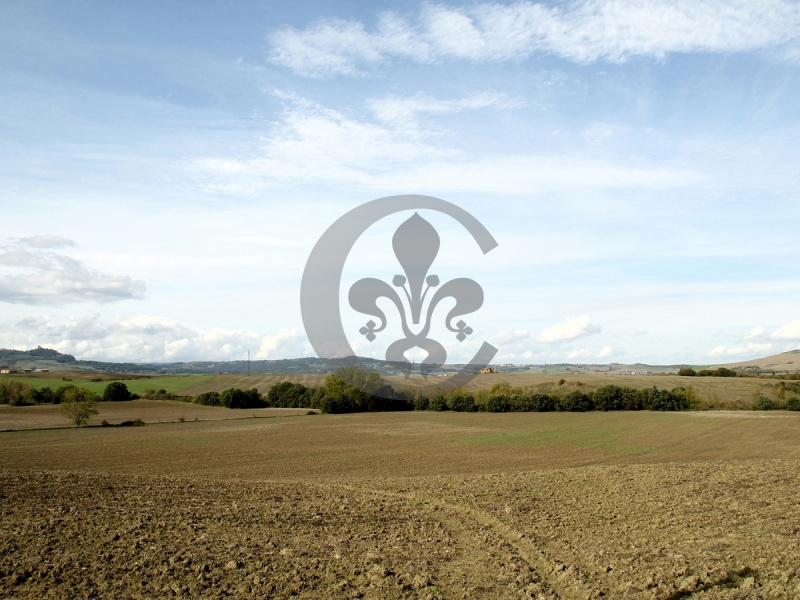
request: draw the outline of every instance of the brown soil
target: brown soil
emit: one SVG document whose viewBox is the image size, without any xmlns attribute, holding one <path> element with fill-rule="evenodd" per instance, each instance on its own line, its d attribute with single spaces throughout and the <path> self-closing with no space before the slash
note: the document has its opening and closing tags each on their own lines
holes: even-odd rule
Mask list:
<svg viewBox="0 0 800 600">
<path fill-rule="evenodd" d="M 176 423 L 134 428 L 98 428 L 0 433 L 0 598 L 97 598 L 225 597 L 252 598 L 633 598 L 668 600 L 683 598 L 800 598 L 800 451 L 800 416 L 789 413 L 748 413 L 752 417 L 718 419 L 696 414 L 477 415 L 407 414 L 325 416 Z"/>
<path fill-rule="evenodd" d="M 179 401 L 134 400 L 126 402 L 101 402 L 96 405 L 99 413 L 91 418 L 90 425 L 99 426 L 104 420 L 113 425 L 140 419 L 146 423 L 156 423 L 237 419 L 259 417 L 275 417 L 307 414 L 310 409 L 283 409 L 279 408 L 267 409 L 233 410 L 221 407 L 210 407 Z M 0 405 L 0 432 L 9 431 L 35 429 L 63 428 L 70 427 L 70 420 L 63 414 L 58 405 L 45 405 L 17 407 Z"/>
</svg>

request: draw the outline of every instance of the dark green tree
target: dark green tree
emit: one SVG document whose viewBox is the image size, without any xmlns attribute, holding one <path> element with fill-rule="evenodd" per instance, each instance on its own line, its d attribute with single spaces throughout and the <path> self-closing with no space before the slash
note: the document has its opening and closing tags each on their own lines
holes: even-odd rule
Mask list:
<svg viewBox="0 0 800 600">
<path fill-rule="evenodd" d="M 234 409 L 253 408 L 261 408 L 266 406 L 266 402 L 262 398 L 257 389 L 253 388 L 249 390 L 242 390 L 238 388 L 231 388 L 223 391 L 220 395 L 220 404 L 226 407 Z"/>
<path fill-rule="evenodd" d="M 105 387 L 103 395 L 103 401 L 108 402 L 128 401 L 132 399 L 132 395 L 128 389 L 127 385 L 121 382 L 111 382 Z"/>
<path fill-rule="evenodd" d="M 217 391 L 212 391 L 210 392 L 202 393 L 196 396 L 194 400 L 195 403 L 206 406 L 221 406 L 220 395 Z"/>
</svg>

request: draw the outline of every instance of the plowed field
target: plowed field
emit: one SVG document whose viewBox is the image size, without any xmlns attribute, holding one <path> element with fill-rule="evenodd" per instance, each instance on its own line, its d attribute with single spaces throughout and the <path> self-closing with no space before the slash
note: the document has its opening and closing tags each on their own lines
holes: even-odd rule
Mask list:
<svg viewBox="0 0 800 600">
<path fill-rule="evenodd" d="M 800 598 L 800 414 L 740 413 L 435 414 L 427 413 L 292 416 L 288 418 L 169 423 L 132 428 L 94 428 L 7 432 L 0 434 L 0 598 L 140 598 L 182 597 L 291 598 Z"/>
</svg>

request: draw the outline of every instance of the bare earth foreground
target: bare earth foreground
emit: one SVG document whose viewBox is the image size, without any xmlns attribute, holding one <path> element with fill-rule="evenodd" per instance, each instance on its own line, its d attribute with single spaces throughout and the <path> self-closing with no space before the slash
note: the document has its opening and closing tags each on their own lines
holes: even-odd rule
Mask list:
<svg viewBox="0 0 800 600">
<path fill-rule="evenodd" d="M 0 432 L 0 598 L 240 597 L 245 598 L 800 598 L 800 414 L 775 412 L 518 414 L 410 413 L 342 415 L 304 415 L 152 424 L 142 427 L 27 430 Z"/>
</svg>

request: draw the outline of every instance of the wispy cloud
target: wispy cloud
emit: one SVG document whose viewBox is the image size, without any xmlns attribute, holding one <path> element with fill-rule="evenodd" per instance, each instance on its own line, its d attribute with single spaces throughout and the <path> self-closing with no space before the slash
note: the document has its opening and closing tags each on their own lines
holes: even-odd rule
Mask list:
<svg viewBox="0 0 800 600">
<path fill-rule="evenodd" d="M 379 120 L 387 123 L 412 127 L 417 127 L 419 115 L 437 115 L 457 113 L 469 110 L 488 108 L 514 109 L 524 106 L 525 102 L 519 99 L 512 99 L 505 94 L 493 92 L 482 92 L 468 96 L 454 99 L 441 99 L 422 93 L 407 97 L 392 95 L 381 98 L 372 99 L 367 102 L 368 106 Z"/>
<path fill-rule="evenodd" d="M 685 0 L 632 2 L 624 0 L 581 0 L 562 6 L 549 6 L 542 3 L 520 2 L 508 5 L 485 3 L 462 7 L 427 4 L 413 20 L 391 13 L 382 13 L 371 31 L 363 22 L 324 18 L 304 30 L 285 26 L 269 34 L 269 60 L 303 75 L 315 77 L 362 74 L 366 68 L 389 61 L 405 60 L 423 64 L 448 59 L 479 61 L 519 60 L 539 54 L 555 55 L 578 63 L 600 61 L 621 62 L 637 56 L 661 59 L 670 53 L 713 52 L 723 53 L 759 50 L 779 51 L 790 59 L 797 51 L 800 34 L 800 5 L 786 0 Z"/>
<path fill-rule="evenodd" d="M 435 192 L 458 191 L 527 194 L 532 190 L 607 188 L 623 189 L 638 188 L 662 190 L 696 185 L 704 179 L 701 175 L 690 170 L 650 164 L 622 164 L 606 160 L 573 156 L 554 156 L 516 153 L 472 155 L 449 145 L 435 128 L 418 126 L 415 119 L 422 114 L 510 107 L 514 102 L 501 94 L 485 93 L 454 99 L 438 99 L 426 96 L 391 97 L 367 101 L 376 119 L 339 111 L 301 97 L 279 93 L 286 105 L 282 119 L 267 136 L 256 157 L 209 157 L 193 161 L 190 166 L 203 180 L 202 187 L 213 192 L 252 194 L 260 189 L 301 185 L 343 185 L 370 190 L 407 189 L 409 180 L 418 188 Z"/>
<path fill-rule="evenodd" d="M 549 344 L 569 341 L 597 333 L 601 331 L 600 326 L 591 323 L 588 316 L 580 316 L 582 317 L 567 318 L 563 321 L 545 330 L 538 336 L 537 341 L 540 343 Z"/>
<path fill-rule="evenodd" d="M 104 303 L 130 299 L 144 298 L 145 284 L 126 276 L 106 274 L 92 269 L 77 259 L 45 249 L 75 245 L 72 240 L 55 236 L 31 236 L 0 249 L 0 301 L 4 302 L 35 305 L 55 305 L 79 302 L 95 302 Z"/>
</svg>

